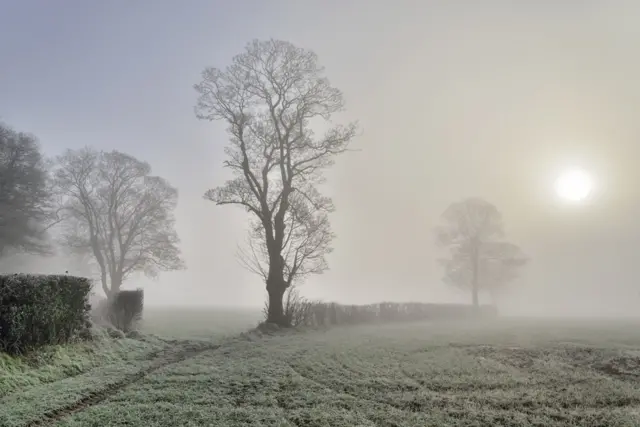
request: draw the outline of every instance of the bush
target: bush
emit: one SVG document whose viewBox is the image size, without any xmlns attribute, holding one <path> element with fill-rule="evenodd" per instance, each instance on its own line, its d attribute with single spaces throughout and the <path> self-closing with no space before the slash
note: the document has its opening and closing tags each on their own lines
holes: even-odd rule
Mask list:
<svg viewBox="0 0 640 427">
<path fill-rule="evenodd" d="M 300 295 L 298 289 L 291 285 L 285 292 L 283 299 L 283 312 L 287 325 L 293 327 L 310 325 L 314 323 L 314 316 L 316 316 L 314 310 L 319 303 L 311 301 Z M 266 320 L 268 313 L 269 304 L 267 299 L 263 308 L 263 314 Z"/>
<path fill-rule="evenodd" d="M 144 293 L 141 288 L 136 290 L 124 290 L 117 293 L 110 302 L 108 309 L 110 323 L 115 327 L 124 333 L 128 333 L 137 329 L 142 318 L 143 310 Z"/>
<path fill-rule="evenodd" d="M 91 284 L 88 278 L 65 275 L 46 275 L 15 274 L 11 275 L 0 275 L 0 351 L 12 354 L 21 353 L 45 345 L 65 343 L 78 336 L 86 336 L 86 331 L 90 326 L 89 316 L 90 306 L 88 301 Z"/>
</svg>

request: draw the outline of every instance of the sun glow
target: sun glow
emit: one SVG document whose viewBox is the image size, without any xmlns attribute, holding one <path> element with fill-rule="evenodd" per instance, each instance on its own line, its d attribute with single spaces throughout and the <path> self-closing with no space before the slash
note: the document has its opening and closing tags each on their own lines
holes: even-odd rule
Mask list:
<svg viewBox="0 0 640 427">
<path fill-rule="evenodd" d="M 573 202 L 579 202 L 584 200 L 590 195 L 593 188 L 593 184 L 590 176 L 585 172 L 581 170 L 570 170 L 560 175 L 556 182 L 556 192 L 560 198 Z"/>
</svg>

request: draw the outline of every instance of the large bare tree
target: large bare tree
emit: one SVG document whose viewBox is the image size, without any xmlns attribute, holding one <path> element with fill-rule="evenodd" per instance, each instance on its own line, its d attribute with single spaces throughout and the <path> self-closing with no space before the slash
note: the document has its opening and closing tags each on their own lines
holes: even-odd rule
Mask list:
<svg viewBox="0 0 640 427">
<path fill-rule="evenodd" d="M 284 280 L 288 288 L 301 281 L 310 274 L 320 274 L 328 268 L 325 255 L 332 251 L 330 244 L 334 236 L 331 231 L 328 215 L 325 210 L 313 211 L 303 196 L 294 192 L 290 197 L 290 210 L 286 215 L 285 225 L 286 229 L 286 235 L 281 253 L 284 261 Z M 248 270 L 262 277 L 266 283 L 269 276 L 269 252 L 264 233 L 264 226 L 258 221 L 253 220 L 251 224 L 251 229 L 245 246 L 239 248 L 238 254 L 240 263 Z"/>
<path fill-rule="evenodd" d="M 162 178 L 151 175 L 151 168 L 148 163 L 140 161 L 129 155 L 117 151 L 101 152 L 88 148 L 76 150 L 68 150 L 58 158 L 55 174 L 55 182 L 60 200 L 61 213 L 63 220 L 63 243 L 71 252 L 91 254 L 99 268 L 102 289 L 109 298 L 115 296 L 123 283 L 132 273 L 141 272 L 150 277 L 155 277 L 162 271 L 169 271 L 185 268 L 180 256 L 179 239 L 175 230 L 173 212 L 177 203 L 178 191 Z"/>
<path fill-rule="evenodd" d="M 480 289 L 490 293 L 495 302 L 496 295 L 511 281 L 517 277 L 517 270 L 526 263 L 527 259 L 517 245 L 503 240 L 505 234 L 501 215 L 495 206 L 479 198 L 470 198 L 459 202 L 451 204 L 445 211 L 443 215 L 444 224 L 436 229 L 438 244 L 449 249 L 450 257 L 439 261 L 444 269 L 444 282 L 453 285 L 471 290 L 473 306 L 478 306 Z"/>
<path fill-rule="evenodd" d="M 17 132 L 0 122 L 0 256 L 15 252 L 25 252 L 35 254 L 52 254 L 51 247 L 48 242 L 47 231 L 54 222 L 55 211 L 51 202 L 49 183 L 49 165 L 41 152 L 37 139 L 33 136 L 25 133 Z"/>
<path fill-rule="evenodd" d="M 325 256 L 330 250 L 331 235 L 327 216 L 333 209 L 332 201 L 318 192 L 317 185 L 321 183 L 323 170 L 332 164 L 335 156 L 346 151 L 356 132 L 356 123 L 334 126 L 329 122 L 332 114 L 343 109 L 343 96 L 339 90 L 331 86 L 318 62 L 315 53 L 295 46 L 288 42 L 275 40 L 261 41 L 255 40 L 224 69 L 208 68 L 204 70 L 201 82 L 194 86 L 199 95 L 196 111 L 197 118 L 208 120 L 221 120 L 228 125 L 229 144 L 226 148 L 227 160 L 223 164 L 233 172 L 234 177 L 221 186 L 206 192 L 205 197 L 219 205 L 234 204 L 244 207 L 252 216 L 249 251 L 245 251 L 247 265 L 265 278 L 269 301 L 267 321 L 286 325 L 282 301 L 285 290 L 297 279 L 307 274 L 323 272 L 327 267 Z M 312 130 L 312 121 L 314 126 L 327 128 L 323 135 L 317 137 Z"/>
</svg>

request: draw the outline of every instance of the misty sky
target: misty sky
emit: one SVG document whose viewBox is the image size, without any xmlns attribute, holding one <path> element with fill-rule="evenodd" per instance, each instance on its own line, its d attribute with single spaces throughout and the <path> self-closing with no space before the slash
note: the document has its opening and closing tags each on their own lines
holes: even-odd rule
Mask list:
<svg viewBox="0 0 640 427">
<path fill-rule="evenodd" d="M 235 246 L 244 239 L 246 215 L 242 208 L 218 207 L 202 198 L 204 191 L 221 183 L 229 173 L 222 168 L 225 124 L 197 121 L 192 110 L 198 96 L 192 88 L 204 66 L 224 67 L 252 38 L 279 38 L 315 51 L 333 84 L 344 92 L 348 110 L 335 120 L 359 119 L 362 131 L 354 146 L 362 150 L 344 155 L 331 172 L 327 192 L 333 196 L 338 211 L 331 218 L 337 238 L 329 272 L 309 280 L 304 289 L 305 295 L 348 303 L 395 301 L 470 301 L 470 296 L 441 286 L 432 231 L 446 205 L 467 196 L 481 196 L 496 204 L 504 215 L 509 235 L 533 260 L 501 305 L 506 313 L 636 313 L 640 303 L 640 187 L 640 58 L 640 3 L 631 1 L 358 1 L 350 0 L 284 1 L 140 0 L 136 1 L 18 0 L 1 2 L 0 25 L 0 119 L 18 130 L 35 133 L 49 156 L 86 145 L 124 151 L 150 163 L 155 172 L 180 189 L 177 226 L 189 270 L 163 275 L 157 283 L 142 279 L 127 286 L 145 285 L 148 304 L 261 305 L 265 295 L 260 279 L 244 271 L 235 261 Z M 589 206 L 569 206 L 556 199 L 552 185 L 560 172 L 575 165 L 591 172 L 598 187 Z"/>
</svg>

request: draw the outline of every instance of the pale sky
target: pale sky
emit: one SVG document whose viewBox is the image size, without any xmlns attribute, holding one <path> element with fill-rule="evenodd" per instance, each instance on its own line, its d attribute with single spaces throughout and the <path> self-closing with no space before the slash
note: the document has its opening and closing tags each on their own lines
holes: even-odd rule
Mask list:
<svg viewBox="0 0 640 427">
<path fill-rule="evenodd" d="M 501 304 L 505 312 L 534 313 L 633 314 L 640 304 L 640 187 L 640 122 L 638 114 L 640 105 L 640 2 L 631 1 L 431 1 L 281 0 L 259 1 L 166 0 L 56 1 L 15 0 L 2 2 L 0 17 L 0 118 L 16 129 L 37 134 L 48 156 L 85 145 L 124 151 L 150 163 L 155 172 L 180 189 L 177 228 L 189 270 L 164 274 L 157 282 L 133 281 L 127 287 L 145 286 L 147 304 L 262 305 L 264 285 L 235 262 L 235 249 L 244 237 L 246 218 L 243 209 L 216 206 L 201 197 L 206 190 L 223 182 L 229 173 L 222 168 L 225 124 L 197 121 L 193 111 L 197 95 L 193 88 L 205 66 L 225 67 L 250 39 L 278 38 L 315 51 L 333 84 L 344 92 L 348 110 L 335 120 L 360 120 L 362 132 L 353 145 L 362 150 L 343 156 L 331 172 L 328 187 L 338 209 L 331 219 L 337 235 L 328 273 L 308 280 L 302 291 L 307 296 L 348 303 L 395 301 L 466 301 L 471 296 L 442 286 L 432 231 L 446 205 L 468 196 L 481 196 L 502 210 L 509 235 L 533 260 Z M 584 206 L 568 206 L 555 198 L 553 184 L 558 174 L 571 167 L 585 168 L 597 184 L 592 202 Z"/>
</svg>

